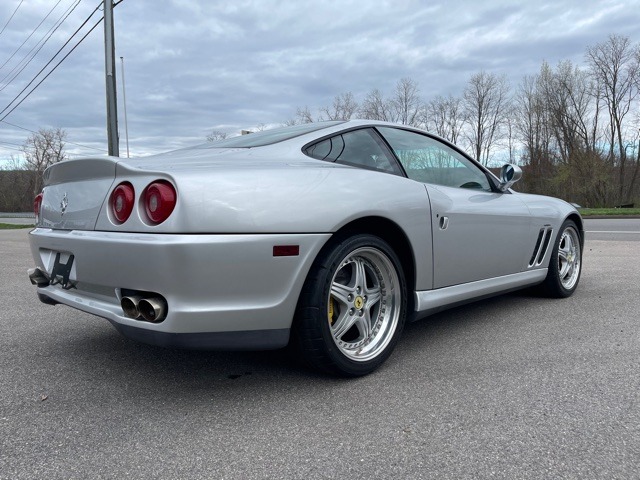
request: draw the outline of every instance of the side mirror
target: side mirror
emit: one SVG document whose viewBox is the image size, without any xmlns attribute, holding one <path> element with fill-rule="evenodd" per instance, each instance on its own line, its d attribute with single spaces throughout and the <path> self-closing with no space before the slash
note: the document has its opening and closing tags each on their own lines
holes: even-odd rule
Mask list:
<svg viewBox="0 0 640 480">
<path fill-rule="evenodd" d="M 520 167 L 514 164 L 505 164 L 501 170 L 501 182 L 498 187 L 500 191 L 505 192 L 514 185 L 517 181 L 521 179 L 522 175 L 522 171 Z"/>
</svg>

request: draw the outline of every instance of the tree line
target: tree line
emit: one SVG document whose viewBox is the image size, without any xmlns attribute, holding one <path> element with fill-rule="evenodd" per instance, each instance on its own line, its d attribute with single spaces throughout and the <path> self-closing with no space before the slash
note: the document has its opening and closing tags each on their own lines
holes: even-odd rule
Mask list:
<svg viewBox="0 0 640 480">
<path fill-rule="evenodd" d="M 22 147 L 23 159 L 13 157 L 8 165 L 0 169 L 0 212 L 32 212 L 34 198 L 42 190 L 43 172 L 49 166 L 66 159 L 65 146 L 66 131 L 59 128 L 53 129 L 41 129 L 37 132 L 33 132 L 27 139 Z"/>
<path fill-rule="evenodd" d="M 331 105 L 319 108 L 315 114 L 307 107 L 298 107 L 294 117 L 287 121 L 287 125 L 326 120 L 343 120 L 354 118 L 388 121 L 425 129 L 459 146 L 484 165 L 495 166 L 505 162 L 518 163 L 526 171 L 523 179 L 517 186 L 517 190 L 555 196 L 590 207 L 616 206 L 640 200 L 640 115 L 638 97 L 640 89 L 640 45 L 632 43 L 627 36 L 611 35 L 604 41 L 588 47 L 585 53 L 585 64 L 580 66 L 566 60 L 552 66 L 544 62 L 537 74 L 524 76 L 518 85 L 512 87 L 505 76 L 483 71 L 472 74 L 460 95 L 437 96 L 426 101 L 421 97 L 418 83 L 410 78 L 400 79 L 391 93 L 386 95 L 378 89 L 370 90 L 359 102 L 352 92 L 341 93 L 335 96 Z"/>
</svg>

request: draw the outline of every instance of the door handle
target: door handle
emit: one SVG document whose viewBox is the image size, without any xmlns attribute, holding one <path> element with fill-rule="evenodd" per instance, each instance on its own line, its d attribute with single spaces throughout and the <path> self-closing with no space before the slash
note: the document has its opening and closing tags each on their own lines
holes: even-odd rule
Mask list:
<svg viewBox="0 0 640 480">
<path fill-rule="evenodd" d="M 439 222 L 439 226 L 441 230 L 446 230 L 448 226 L 449 222 L 449 221 L 448 217 L 444 216 L 441 216 Z"/>
</svg>

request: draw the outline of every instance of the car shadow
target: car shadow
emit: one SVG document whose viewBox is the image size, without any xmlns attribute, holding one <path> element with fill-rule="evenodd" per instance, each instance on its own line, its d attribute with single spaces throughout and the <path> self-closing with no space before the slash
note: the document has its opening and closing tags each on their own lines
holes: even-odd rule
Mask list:
<svg viewBox="0 0 640 480">
<path fill-rule="evenodd" d="M 417 364 L 428 360 L 433 350 L 461 335 L 468 335 L 468 329 L 473 328 L 480 332 L 492 329 L 491 325 L 505 320 L 503 313 L 513 310 L 530 292 L 518 292 L 484 300 L 449 310 L 407 325 L 395 352 L 385 364 L 370 376 L 353 379 L 338 378 L 311 370 L 295 357 L 290 349 L 270 351 L 199 351 L 163 348 L 139 343 L 122 336 L 106 322 L 84 314 L 77 318 L 67 319 L 61 332 L 47 342 L 48 357 L 56 357 L 55 375 L 73 376 L 74 381 L 88 389 L 95 389 L 115 395 L 132 395 L 134 399 L 156 394 L 171 402 L 192 402 L 192 396 L 209 395 L 227 403 L 240 399 L 246 401 L 246 395 L 264 395 L 275 403 L 274 392 L 295 389 L 299 395 L 329 395 L 333 389 L 352 388 L 357 384 L 361 387 L 374 389 L 390 375 L 402 377 L 406 363 Z"/>
<path fill-rule="evenodd" d="M 537 289 L 526 289 L 491 297 L 448 309 L 407 324 L 404 329 L 403 336 L 400 343 L 407 347 L 427 348 L 430 341 L 441 341 L 443 336 L 460 334 L 470 328 L 482 329 L 484 325 L 496 325 L 511 317 L 513 312 L 523 307 L 523 302 L 540 300 L 542 302 L 547 300 Z"/>
<path fill-rule="evenodd" d="M 102 322 L 87 330 L 76 329 L 74 335 L 65 338 L 63 348 L 66 358 L 73 359 L 75 365 L 84 367 L 89 371 L 107 373 L 104 365 L 108 365 L 109 378 L 115 380 L 124 376 L 134 377 L 143 382 L 149 381 L 158 382 L 158 388 L 170 388 L 179 383 L 181 388 L 203 388 L 224 383 L 241 383 L 250 379 L 254 381 L 266 376 L 294 381 L 298 379 L 311 379 L 333 382 L 337 379 L 310 370 L 295 359 L 289 348 L 266 351 L 213 351 L 166 348 L 140 343 L 123 336 L 107 323 Z"/>
</svg>

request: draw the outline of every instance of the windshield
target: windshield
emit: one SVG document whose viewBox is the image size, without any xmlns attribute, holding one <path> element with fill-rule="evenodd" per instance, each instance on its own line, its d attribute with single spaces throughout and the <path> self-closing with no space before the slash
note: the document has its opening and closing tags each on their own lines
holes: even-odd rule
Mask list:
<svg viewBox="0 0 640 480">
<path fill-rule="evenodd" d="M 326 121 L 271 129 L 248 134 L 225 139 L 201 146 L 205 148 L 248 148 L 262 146 L 271 144 L 286 140 L 308 133 L 343 123 L 343 121 Z"/>
</svg>

